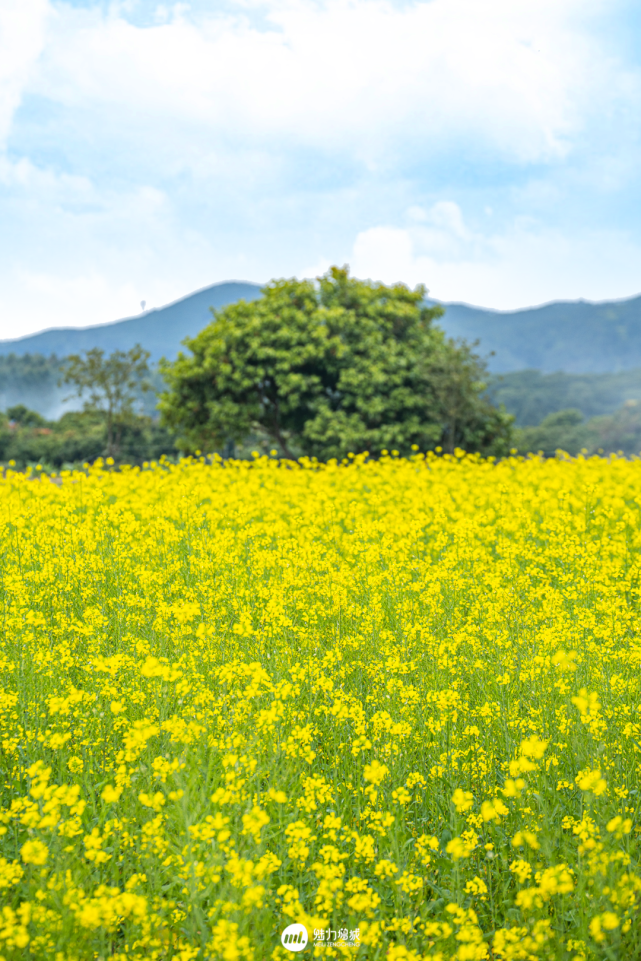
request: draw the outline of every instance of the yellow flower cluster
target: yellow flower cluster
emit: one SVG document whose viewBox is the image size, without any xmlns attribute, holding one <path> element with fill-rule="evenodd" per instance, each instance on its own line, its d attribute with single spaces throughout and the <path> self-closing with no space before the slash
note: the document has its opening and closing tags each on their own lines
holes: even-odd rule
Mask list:
<svg viewBox="0 0 641 961">
<path fill-rule="evenodd" d="M 54 477 L 7 472 L 0 480 L 2 559 L 0 889 L 0 959 L 142 961 L 259 961 L 289 958 L 279 933 L 295 921 L 308 927 L 306 956 L 401 961 L 511 961 L 641 958 L 641 883 L 639 809 L 641 775 L 641 461 L 513 457 L 499 463 L 458 452 L 454 456 L 352 457 L 341 463 L 191 460 L 114 471 L 104 464 Z"/>
</svg>

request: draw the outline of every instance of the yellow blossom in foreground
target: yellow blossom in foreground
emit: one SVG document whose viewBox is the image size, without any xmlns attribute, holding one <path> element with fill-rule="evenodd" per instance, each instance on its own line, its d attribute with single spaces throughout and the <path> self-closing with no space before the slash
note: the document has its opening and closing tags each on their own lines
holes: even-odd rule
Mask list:
<svg viewBox="0 0 641 961">
<path fill-rule="evenodd" d="M 122 793 L 122 787 L 115 787 L 107 784 L 101 793 L 101 798 L 107 803 L 116 803 L 119 799 Z"/>
<path fill-rule="evenodd" d="M 527 830 L 523 831 L 518 831 L 514 836 L 512 840 L 512 844 L 515 848 L 525 845 L 536 851 L 540 846 L 538 839 L 535 833 Z"/>
<path fill-rule="evenodd" d="M 47 846 L 38 840 L 24 842 L 20 850 L 20 854 L 24 863 L 36 865 L 44 865 L 48 858 L 49 852 Z"/>
<path fill-rule="evenodd" d="M 478 836 L 472 831 L 465 832 L 463 836 L 454 838 L 446 844 L 446 852 L 455 860 L 466 858 L 470 856 L 476 847 L 478 842 Z"/>
<path fill-rule="evenodd" d="M 498 822 L 501 818 L 509 813 L 509 811 L 505 804 L 498 798 L 492 801 L 484 801 L 481 806 L 481 814 L 483 821 L 494 821 Z"/>
<path fill-rule="evenodd" d="M 522 778 L 518 778 L 515 780 L 511 778 L 506 778 L 505 785 L 502 791 L 505 797 L 510 797 L 519 798 L 526 786 L 526 782 Z"/>
<path fill-rule="evenodd" d="M 389 770 L 386 765 L 382 764 L 375 759 L 372 763 L 365 766 L 363 774 L 364 779 L 376 785 L 380 784 L 386 777 L 389 772 Z"/>
<path fill-rule="evenodd" d="M 456 789 L 452 797 L 452 802 L 458 813 L 462 813 L 472 808 L 474 803 L 474 798 L 472 793 L 468 791 L 464 791 L 460 789 Z"/>
<path fill-rule="evenodd" d="M 590 932 L 594 940 L 598 943 L 602 942 L 606 939 L 607 933 L 614 930 L 619 927 L 619 919 L 614 912 L 609 911 L 594 917 L 590 923 Z"/>
<path fill-rule="evenodd" d="M 105 462 L 61 474 L 0 472 L 0 539 L 2 543 L 0 737 L 3 796 L 0 812 L 0 955 L 6 961 L 112 958 L 116 961 L 259 961 L 286 957 L 280 934 L 291 924 L 307 932 L 306 956 L 445 961 L 608 961 L 641 957 L 641 827 L 638 822 L 641 679 L 641 461 L 618 458 L 483 458 L 454 453 L 355 455 L 343 463 L 287 462 L 258 455 L 245 462 L 207 456 L 117 470 Z"/>
<path fill-rule="evenodd" d="M 617 815 L 607 823 L 606 830 L 610 833 L 615 833 L 618 839 L 631 832 L 633 823 L 631 818 L 627 818 L 623 819 L 620 815 Z"/>
<path fill-rule="evenodd" d="M 269 816 L 259 807 L 255 804 L 250 813 L 242 816 L 243 832 L 252 834 L 256 843 L 259 842 L 261 830 L 270 820 Z"/>
<path fill-rule="evenodd" d="M 600 770 L 596 769 L 594 770 L 589 770 L 577 775 L 576 782 L 581 790 L 593 792 L 597 796 L 603 794 L 607 789 L 607 784 L 604 778 L 602 778 Z"/>
</svg>

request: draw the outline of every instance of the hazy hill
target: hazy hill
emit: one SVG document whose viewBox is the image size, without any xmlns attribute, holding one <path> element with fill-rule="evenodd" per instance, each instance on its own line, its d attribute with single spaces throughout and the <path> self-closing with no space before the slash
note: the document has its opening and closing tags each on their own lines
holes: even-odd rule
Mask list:
<svg viewBox="0 0 641 961">
<path fill-rule="evenodd" d="M 537 369 L 544 373 L 563 370 L 568 373 L 615 372 L 641 366 L 641 296 L 627 300 L 601 303 L 581 301 L 552 303 L 539 307 L 510 312 L 491 311 L 460 304 L 446 304 L 446 313 L 440 322 L 450 336 L 480 341 L 479 349 L 482 354 L 495 352 L 489 360 L 490 370 L 497 373 L 524 369 Z"/>
<path fill-rule="evenodd" d="M 26 354 L 56 355 L 61 357 L 95 347 L 101 347 L 108 353 L 118 349 L 127 350 L 139 342 L 150 353 L 154 361 L 164 355 L 171 360 L 176 356 L 183 338 L 194 335 L 211 321 L 210 307 L 221 307 L 242 299 L 251 300 L 260 296 L 260 286 L 252 283 L 226 282 L 205 288 L 162 308 L 147 311 L 139 315 L 112 323 L 81 328 L 54 328 L 18 339 L 0 341 L 0 355 L 15 354 L 19 356 Z"/>
<path fill-rule="evenodd" d="M 440 323 L 450 336 L 480 341 L 479 350 L 484 355 L 495 352 L 489 360 L 490 371 L 498 373 L 531 368 L 546 373 L 562 370 L 569 373 L 616 372 L 641 366 L 641 296 L 629 300 L 603 303 L 575 302 L 556 302 L 540 307 L 510 312 L 493 311 L 460 304 L 445 304 L 446 312 Z M 0 341 L 0 355 L 55 354 L 59 357 L 96 346 L 107 350 L 128 349 L 138 342 L 151 352 L 153 361 L 164 355 L 172 360 L 184 336 L 195 334 L 211 320 L 209 306 L 220 307 L 240 299 L 254 299 L 261 294 L 257 284 L 229 282 L 213 285 L 162 308 L 110 324 L 90 327 L 53 329 L 15 340 Z"/>
</svg>

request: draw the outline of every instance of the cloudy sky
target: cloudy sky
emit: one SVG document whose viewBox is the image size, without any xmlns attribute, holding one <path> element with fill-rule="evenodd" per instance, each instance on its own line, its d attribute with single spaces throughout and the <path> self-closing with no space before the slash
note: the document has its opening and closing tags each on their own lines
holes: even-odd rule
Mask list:
<svg viewBox="0 0 641 961">
<path fill-rule="evenodd" d="M 211 283 L 232 279 L 265 282 L 273 277 L 318 275 L 332 263 L 349 263 L 354 275 L 388 282 L 425 283 L 434 297 L 502 309 L 528 306 L 556 299 L 619 299 L 641 293 L 641 6 L 637 0 L 212 0 L 161 4 L 148 0 L 0 0 L 0 337 L 14 337 L 47 327 L 107 322 L 170 301 Z"/>
</svg>

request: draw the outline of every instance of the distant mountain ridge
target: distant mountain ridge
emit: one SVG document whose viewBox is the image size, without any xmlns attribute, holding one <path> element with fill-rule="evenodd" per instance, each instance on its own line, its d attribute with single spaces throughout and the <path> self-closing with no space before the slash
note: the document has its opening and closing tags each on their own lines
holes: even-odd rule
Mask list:
<svg viewBox="0 0 641 961">
<path fill-rule="evenodd" d="M 641 295 L 626 300 L 595 303 L 584 301 L 559 301 L 537 307 L 507 312 L 489 310 L 456 303 L 443 304 L 447 312 L 439 322 L 450 336 L 479 341 L 480 354 L 495 353 L 487 362 L 492 373 L 503 373 L 525 369 L 537 369 L 544 373 L 563 371 L 567 373 L 615 373 L 641 366 Z"/>
<path fill-rule="evenodd" d="M 480 341 L 478 351 L 488 356 L 488 365 L 493 374 L 532 368 L 547 373 L 563 370 L 569 373 L 616 372 L 641 366 L 641 295 L 626 300 L 597 303 L 581 301 L 560 302 L 514 311 L 495 311 L 457 303 L 443 304 L 447 313 L 438 321 L 449 336 Z M 60 357 L 95 347 L 111 352 L 116 349 L 127 350 L 138 342 L 149 351 L 154 362 L 162 356 L 174 359 L 185 337 L 194 335 L 211 321 L 210 307 L 219 308 L 241 299 L 252 300 L 260 297 L 261 285 L 245 282 L 224 282 L 207 287 L 169 305 L 109 324 L 80 328 L 55 328 L 17 339 L 0 341 L 0 355 L 55 354 Z"/>
<path fill-rule="evenodd" d="M 107 324 L 78 328 L 53 328 L 20 338 L 0 341 L 0 355 L 15 354 L 36 354 L 64 356 L 100 346 L 108 353 L 118 349 L 127 350 L 139 343 L 150 352 L 153 362 L 164 356 L 173 360 L 180 349 L 181 341 L 188 336 L 194 336 L 213 319 L 209 307 L 219 308 L 242 299 L 253 300 L 260 296 L 261 287 L 257 284 L 241 282 L 223 282 L 202 289 L 164 307 L 143 312 L 139 315 Z"/>
</svg>

